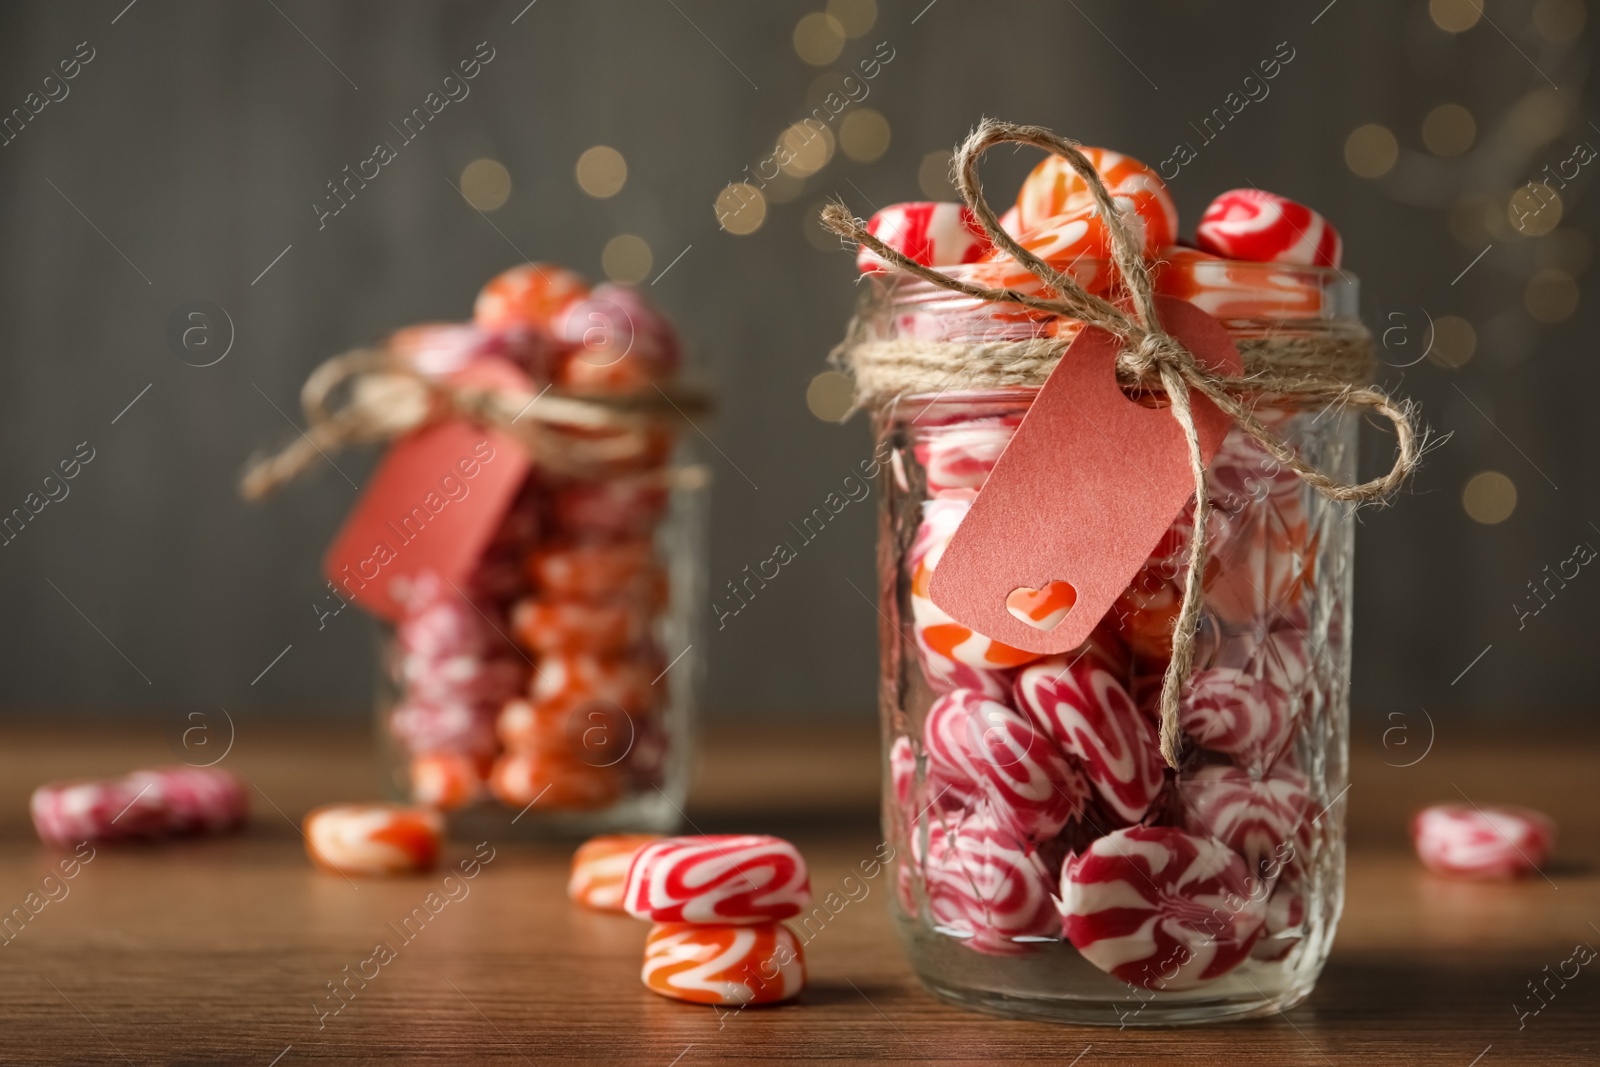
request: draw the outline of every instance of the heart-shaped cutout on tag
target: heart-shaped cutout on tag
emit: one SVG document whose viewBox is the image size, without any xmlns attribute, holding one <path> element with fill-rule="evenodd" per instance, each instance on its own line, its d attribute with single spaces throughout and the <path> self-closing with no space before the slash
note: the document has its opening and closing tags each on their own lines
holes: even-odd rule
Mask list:
<svg viewBox="0 0 1600 1067">
<path fill-rule="evenodd" d="M 1068 615 L 1077 601 L 1077 589 L 1065 580 L 1052 580 L 1039 589 L 1025 586 L 1014 589 L 1006 597 L 1005 605 L 1008 612 L 1018 620 L 1036 629 L 1047 632 L 1055 629 Z"/>
</svg>

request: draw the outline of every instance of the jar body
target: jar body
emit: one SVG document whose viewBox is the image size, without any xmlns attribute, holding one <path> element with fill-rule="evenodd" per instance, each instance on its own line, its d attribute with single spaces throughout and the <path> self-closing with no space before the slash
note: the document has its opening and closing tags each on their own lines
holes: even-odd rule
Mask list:
<svg viewBox="0 0 1600 1067">
<path fill-rule="evenodd" d="M 676 462 L 649 467 L 559 475 L 536 469 L 511 506 L 472 581 L 462 587 L 430 588 L 421 582 L 404 618 L 382 635 L 376 725 L 391 796 L 447 810 L 452 831 L 463 835 L 579 837 L 620 830 L 670 832 L 678 827 L 687 790 L 701 663 L 693 651 L 703 598 L 707 475 L 677 446 Z"/>
<path fill-rule="evenodd" d="M 1034 389 L 1013 388 L 908 397 L 876 416 L 877 457 L 885 461 L 879 545 L 885 831 L 897 854 L 894 916 L 918 977 L 936 994 L 967 1006 L 1024 1017 L 1118 1027 L 1193 1023 L 1274 1013 L 1307 997 L 1326 960 L 1342 903 L 1353 526 L 1349 506 L 1327 501 L 1235 427 L 1206 474 L 1213 511 L 1194 666 L 1181 692 L 1181 765 L 1173 771 L 1159 758 L 1157 708 L 1193 532 L 1192 499 L 1086 645 L 1062 657 L 1036 657 L 956 625 L 929 598 L 929 583 L 942 553 L 1035 395 Z M 1257 407 L 1257 416 L 1310 463 L 1341 481 L 1354 476 L 1356 419 L 1335 410 Z M 959 316 L 906 307 L 880 292 L 883 315 L 862 317 L 881 339 L 934 329 L 942 339 L 961 336 Z"/>
</svg>

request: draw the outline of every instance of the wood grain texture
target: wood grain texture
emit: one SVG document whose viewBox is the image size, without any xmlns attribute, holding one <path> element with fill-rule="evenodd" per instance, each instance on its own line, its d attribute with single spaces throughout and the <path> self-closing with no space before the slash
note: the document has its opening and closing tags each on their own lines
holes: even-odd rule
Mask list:
<svg viewBox="0 0 1600 1067">
<path fill-rule="evenodd" d="M 1 1061 L 250 1064 L 346 1063 L 655 1064 L 790 1062 L 1074 1063 L 1294 1064 L 1592 1064 L 1600 1060 L 1600 975 L 1586 969 L 1520 1032 L 1512 1005 L 1580 940 L 1600 946 L 1600 813 L 1591 802 L 1598 743 L 1455 743 L 1408 769 L 1385 767 L 1383 753 L 1356 753 L 1349 800 L 1352 848 L 1346 910 L 1332 961 L 1311 1001 L 1282 1017 L 1210 1028 L 1142 1032 L 1045 1026 L 964 1012 L 928 996 L 912 977 L 886 920 L 887 886 L 881 879 L 812 938 L 807 948 L 813 981 L 799 1003 L 729 1015 L 665 1000 L 643 989 L 637 978 L 646 926 L 626 918 L 583 912 L 564 900 L 568 847 L 503 838 L 469 890 L 404 939 L 394 929 L 445 876 L 351 882 L 310 869 L 293 823 L 315 802 L 373 795 L 373 758 L 362 734 L 304 731 L 243 738 L 225 764 L 251 783 L 256 812 L 245 836 L 154 847 L 105 848 L 0 951 Z M 721 732 L 709 740 L 690 817 L 700 829 L 768 830 L 792 836 L 806 852 L 820 896 L 877 847 L 874 739 L 827 722 L 803 724 L 790 735 Z M 1414 806 L 1465 794 L 1481 803 L 1508 799 L 1544 807 L 1559 819 L 1563 838 L 1549 877 L 1508 885 L 1471 885 L 1426 876 L 1409 853 L 1403 825 Z M 135 735 L 8 729 L 0 762 L 0 911 L 38 887 L 58 856 L 34 842 L 23 812 L 31 785 L 59 774 L 106 773 L 172 758 L 166 745 Z M 340 981 L 382 941 L 396 956 L 330 1017 L 327 983 Z M 477 842 L 454 842 L 447 858 L 466 858 Z"/>
</svg>

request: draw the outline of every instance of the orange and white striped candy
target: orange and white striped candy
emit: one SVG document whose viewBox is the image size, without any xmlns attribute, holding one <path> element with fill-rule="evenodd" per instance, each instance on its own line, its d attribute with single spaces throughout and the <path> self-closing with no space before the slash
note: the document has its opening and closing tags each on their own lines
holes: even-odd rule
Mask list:
<svg viewBox="0 0 1600 1067">
<path fill-rule="evenodd" d="M 647 622 L 644 612 L 638 606 L 625 603 L 598 603 L 585 601 L 534 598 L 522 601 L 514 607 L 511 619 L 514 637 L 527 649 L 542 653 L 581 652 L 604 656 L 618 654 L 637 644 L 644 634 Z"/>
<path fill-rule="evenodd" d="M 496 329 L 517 326 L 546 326 L 569 304 L 586 296 L 590 290 L 587 284 L 578 274 L 552 264 L 527 263 L 506 270 L 489 281 L 479 293 L 474 308 L 474 321 L 481 327 Z"/>
<path fill-rule="evenodd" d="M 627 598 L 655 604 L 665 592 L 665 578 L 649 539 L 554 545 L 536 550 L 527 559 L 526 573 L 543 595 L 559 598 L 590 599 Z"/>
<path fill-rule="evenodd" d="M 655 923 L 647 939 L 641 978 L 646 987 L 666 997 L 697 1003 L 732 1006 L 774 1003 L 792 998 L 802 991 L 807 975 L 801 942 L 785 924 L 775 922 L 752 925 L 709 925 L 678 923 Z"/>
<path fill-rule="evenodd" d="M 495 797 L 507 805 L 521 809 L 530 807 L 545 810 L 585 810 L 607 806 L 617 798 L 622 787 L 615 767 L 593 765 L 572 754 L 554 749 L 532 748 L 503 754 L 495 763 L 488 783 Z"/>
<path fill-rule="evenodd" d="M 1189 301 L 1218 319 L 1296 320 L 1317 318 L 1323 313 L 1324 303 L 1320 276 L 1316 270 L 1284 264 L 1264 264 L 1224 259 L 1196 249 L 1175 246 L 1162 249 L 1151 270 L 1156 293 Z"/>
<path fill-rule="evenodd" d="M 906 560 L 912 569 L 911 607 L 914 625 L 919 643 L 925 647 L 925 654 L 968 666 L 992 670 L 1018 666 L 1039 659 L 1040 655 L 1006 645 L 959 624 L 933 603 L 930 593 L 931 580 L 938 563 L 965 514 L 965 500 L 929 501 L 930 507 L 925 507 L 925 518 Z"/>
<path fill-rule="evenodd" d="M 568 887 L 568 897 L 575 902 L 595 910 L 623 912 L 624 889 L 628 870 L 634 856 L 641 847 L 660 839 L 657 834 L 614 834 L 598 836 L 585 841 L 574 853 Z"/>
<path fill-rule="evenodd" d="M 464 807 L 478 799 L 484 792 L 483 776 L 479 759 L 466 753 L 442 751 L 417 755 L 412 759 L 409 773 L 411 796 L 414 803 L 446 811 L 452 811 Z"/>
<path fill-rule="evenodd" d="M 314 863 L 328 870 L 343 874 L 384 875 L 411 873 L 430 869 L 436 864 L 444 829 L 443 815 L 432 809 L 380 803 L 329 805 L 317 808 L 305 817 L 303 828 L 308 854 Z"/>
</svg>

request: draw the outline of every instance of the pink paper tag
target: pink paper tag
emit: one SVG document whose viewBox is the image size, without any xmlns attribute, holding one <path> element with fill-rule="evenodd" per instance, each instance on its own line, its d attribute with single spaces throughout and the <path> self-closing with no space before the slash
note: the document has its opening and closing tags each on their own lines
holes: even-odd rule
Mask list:
<svg viewBox="0 0 1600 1067">
<path fill-rule="evenodd" d="M 1122 343 L 1103 329 L 1085 328 L 1064 353 L 948 546 L 931 581 L 930 594 L 934 604 L 959 623 L 1004 644 L 1039 654 L 1063 653 L 1083 643 L 1133 579 L 1195 489 L 1184 433 L 1168 408 L 1146 408 L 1126 398 L 1115 380 L 1115 360 Z M 1158 313 L 1164 328 L 1190 351 L 1201 365 L 1227 377 L 1240 374 L 1241 358 L 1220 322 L 1188 302 L 1157 296 Z M 1230 419 L 1205 397 L 1190 393 L 1203 459 L 1208 465 L 1230 427 Z"/>
<path fill-rule="evenodd" d="M 529 458 L 516 439 L 462 420 L 450 420 L 419 429 L 392 444 L 325 555 L 324 573 L 342 595 L 385 619 L 398 620 L 410 579 L 429 570 L 464 588 L 530 468 Z M 512 365 L 498 360 L 480 360 L 452 376 L 453 380 L 532 391 L 528 378 Z"/>
</svg>

